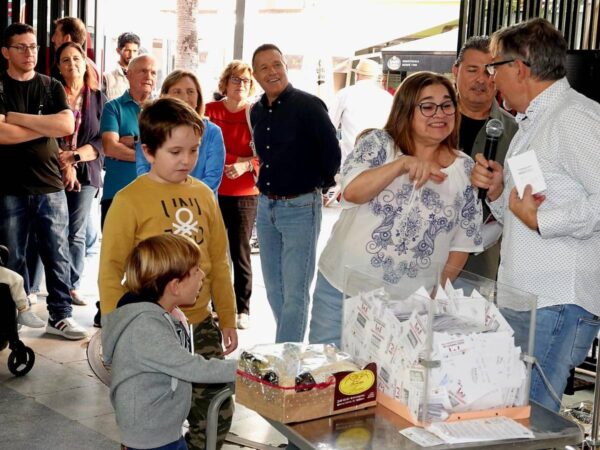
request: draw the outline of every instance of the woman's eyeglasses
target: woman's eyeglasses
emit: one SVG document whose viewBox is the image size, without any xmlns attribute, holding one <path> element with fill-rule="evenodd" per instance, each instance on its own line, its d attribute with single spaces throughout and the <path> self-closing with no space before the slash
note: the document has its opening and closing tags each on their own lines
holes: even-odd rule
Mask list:
<svg viewBox="0 0 600 450">
<path fill-rule="evenodd" d="M 232 77 L 230 77 L 230 81 L 235 85 L 241 85 L 242 83 L 248 85 L 249 83 L 250 85 L 252 80 L 248 78 Z"/>
<path fill-rule="evenodd" d="M 456 112 L 456 106 L 453 101 L 448 101 L 441 104 L 437 104 L 433 102 L 427 102 L 419 103 L 418 106 L 420 110 L 422 115 L 426 117 L 433 117 L 437 112 L 439 107 L 443 114 L 450 116 Z"/>
</svg>

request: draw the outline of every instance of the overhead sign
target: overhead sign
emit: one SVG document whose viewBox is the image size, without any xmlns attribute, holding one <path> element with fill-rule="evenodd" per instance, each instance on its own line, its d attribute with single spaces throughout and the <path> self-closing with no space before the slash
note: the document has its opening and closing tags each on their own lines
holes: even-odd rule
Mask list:
<svg viewBox="0 0 600 450">
<path fill-rule="evenodd" d="M 409 52 L 390 52 L 382 51 L 383 63 L 383 72 L 386 73 L 399 71 L 404 72 L 430 71 L 438 73 L 449 73 L 456 57 L 455 53 L 445 52 L 417 52 L 413 53 Z"/>
</svg>

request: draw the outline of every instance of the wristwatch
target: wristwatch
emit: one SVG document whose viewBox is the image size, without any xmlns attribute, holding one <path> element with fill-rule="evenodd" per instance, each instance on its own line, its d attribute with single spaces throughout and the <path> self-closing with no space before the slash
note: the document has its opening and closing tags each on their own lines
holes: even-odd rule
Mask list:
<svg viewBox="0 0 600 450">
<path fill-rule="evenodd" d="M 77 151 L 73 151 L 73 156 L 75 163 L 77 163 L 81 161 L 81 157 L 79 153 Z"/>
</svg>

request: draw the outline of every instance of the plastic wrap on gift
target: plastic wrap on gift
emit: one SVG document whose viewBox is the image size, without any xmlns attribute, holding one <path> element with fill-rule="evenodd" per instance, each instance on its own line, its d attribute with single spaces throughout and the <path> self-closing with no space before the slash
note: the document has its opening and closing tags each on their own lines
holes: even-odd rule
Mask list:
<svg viewBox="0 0 600 450">
<path fill-rule="evenodd" d="M 239 361 L 236 382 L 236 401 L 252 409 L 265 416 L 285 423 L 301 421 L 362 408 L 374 405 L 376 398 L 376 366 L 372 363 L 363 369 L 353 361 L 348 353 L 342 352 L 334 345 L 287 343 L 256 346 L 241 353 Z"/>
</svg>

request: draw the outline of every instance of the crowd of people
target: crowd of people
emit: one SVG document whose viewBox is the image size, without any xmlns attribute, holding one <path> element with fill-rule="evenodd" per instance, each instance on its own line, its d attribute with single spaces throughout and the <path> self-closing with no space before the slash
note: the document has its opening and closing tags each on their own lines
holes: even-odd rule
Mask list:
<svg viewBox="0 0 600 450">
<path fill-rule="evenodd" d="M 449 77 L 429 72 L 410 74 L 392 96 L 376 84 L 381 68 L 371 60 L 359 61 L 356 84 L 339 92 L 329 113 L 324 101 L 291 85 L 283 53 L 275 44 L 263 44 L 254 51 L 250 65 L 235 59 L 224 68 L 218 83 L 220 101 L 205 101 L 199 78 L 192 72 L 174 69 L 161 84 L 159 99 L 151 98 L 157 82 L 156 62 L 150 54 L 140 54 L 140 38 L 125 32 L 117 40 L 118 68 L 102 75 L 85 53 L 85 25 L 77 18 L 60 18 L 55 24 L 53 78 L 35 72 L 38 47 L 33 27 L 15 22 L 3 31 L 2 53 L 9 67 L 0 77 L 0 245 L 5 245 L 0 262 L 17 275 L 0 272 L 16 288 L 20 323 L 39 328 L 45 323 L 31 312 L 23 294 L 33 293 L 42 264 L 47 287 L 48 333 L 75 340 L 87 337 L 89 332 L 72 318 L 72 306 L 86 303 L 78 291 L 87 249 L 97 233 L 90 215 L 94 199 L 102 192 L 98 314 L 93 320 L 102 331 L 105 360 L 112 363 L 111 397 L 127 448 L 204 449 L 207 406 L 223 385 L 234 380 L 235 363 L 224 358 L 238 348 L 237 328 L 248 328 L 252 293 L 251 234 L 256 222 L 263 278 L 276 325 L 275 342 L 311 342 L 340 344 L 345 266 L 370 266 L 386 283 L 399 284 L 443 267 L 444 278 L 455 279 L 462 268 L 539 295 L 535 355 L 551 386 L 534 370 L 530 398 L 553 410 L 559 407 L 550 391 L 563 393 L 569 370 L 583 361 L 600 327 L 600 306 L 593 298 L 600 284 L 597 256 L 600 251 L 600 179 L 597 175 L 600 105 L 573 91 L 565 77 L 566 42 L 548 21 L 536 19 L 465 41 Z M 548 187 L 536 194 L 529 185 L 520 197 L 505 161 L 514 156 L 534 152 Z M 342 211 L 317 265 L 316 246 L 321 227 L 323 194 L 336 185 Z M 505 125 L 496 160 L 484 158 L 485 126 L 493 118 Z M 234 405 L 230 398 L 220 409 L 218 434 L 221 445 L 231 425 Z M 503 228 L 502 239 L 483 240 L 491 228 Z M 497 89 L 506 105 L 517 112 L 516 119 L 499 105 Z M 180 432 L 186 416 L 190 427 L 184 440 Z M 251 104 L 257 82 L 264 94 Z M 487 189 L 486 200 L 478 200 L 477 189 Z M 315 292 L 309 291 L 317 271 Z"/>
</svg>

